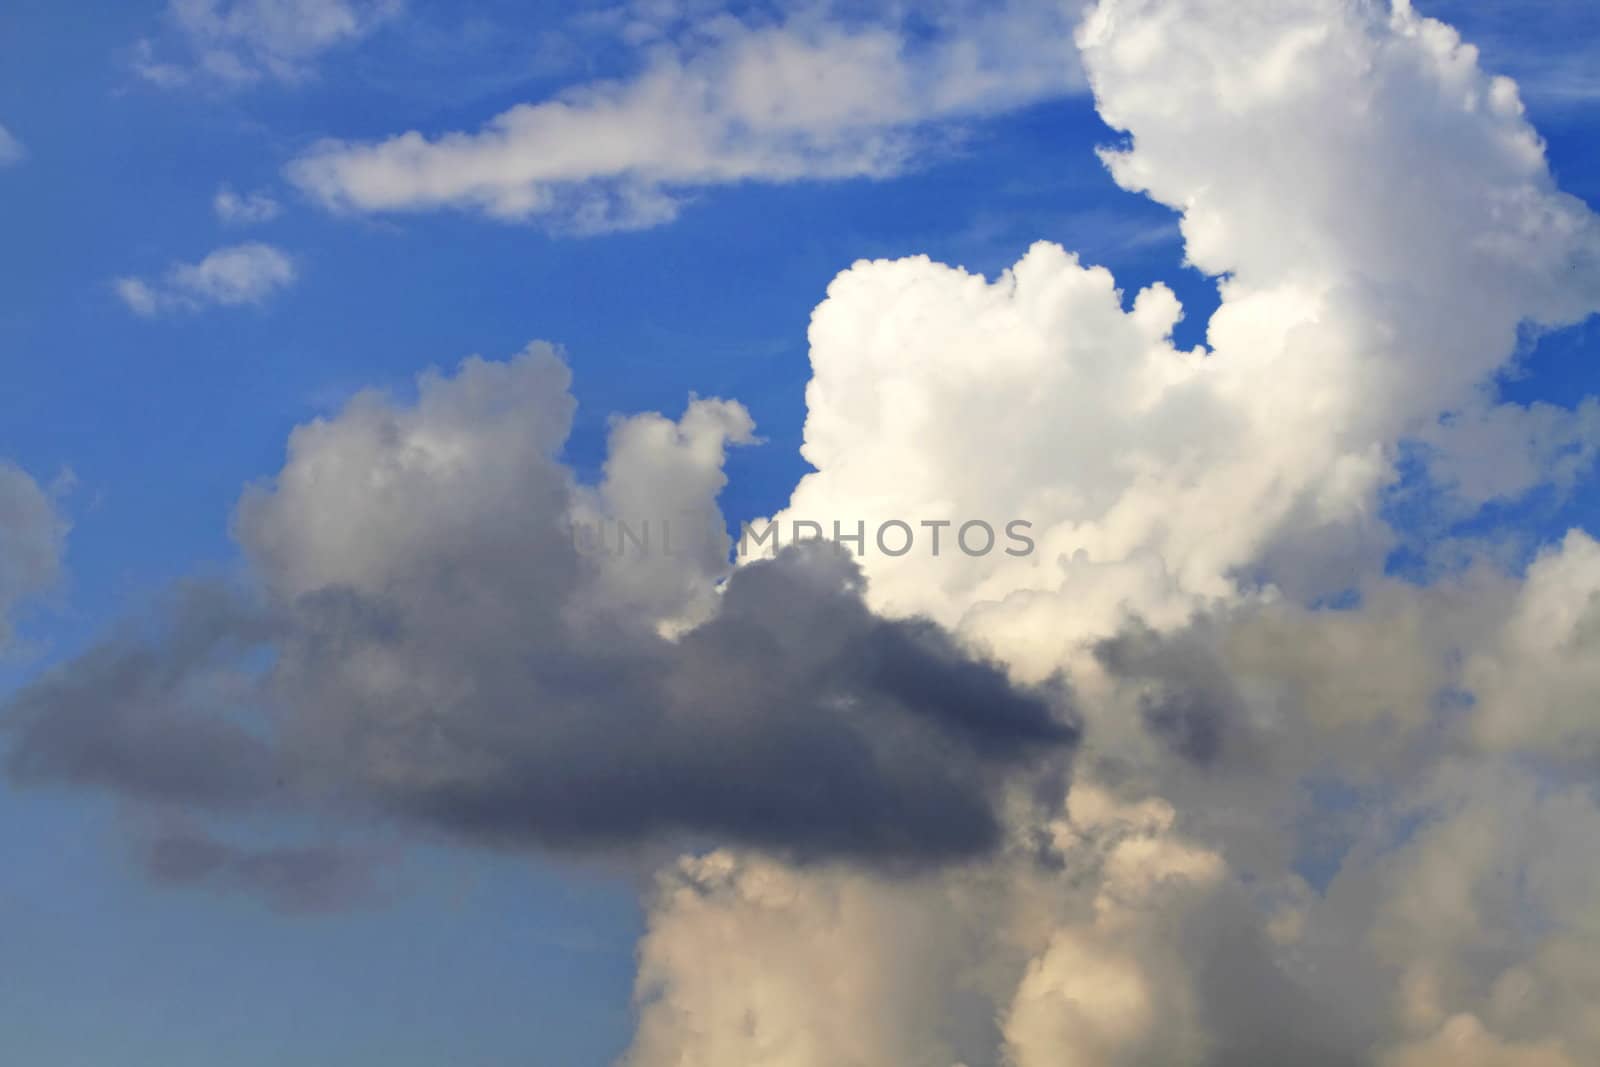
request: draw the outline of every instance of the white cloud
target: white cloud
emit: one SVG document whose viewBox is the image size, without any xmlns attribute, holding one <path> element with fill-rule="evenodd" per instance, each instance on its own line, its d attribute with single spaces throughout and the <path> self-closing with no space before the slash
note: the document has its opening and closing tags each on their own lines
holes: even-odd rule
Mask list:
<svg viewBox="0 0 1600 1067">
<path fill-rule="evenodd" d="M 292 83 L 313 76 L 315 61 L 326 51 L 366 38 L 400 10 L 400 0 L 169 0 L 168 16 L 184 41 L 189 55 L 183 64 L 158 59 L 155 45 L 148 38 L 135 44 L 134 70 L 157 87 L 172 88 L 200 79 L 226 85 L 243 85 L 269 78 Z"/>
<path fill-rule="evenodd" d="M 225 223 L 244 225 L 267 222 L 277 217 L 281 210 L 280 204 L 273 197 L 261 192 L 238 194 L 230 187 L 225 185 L 218 190 L 213 199 L 213 209 L 218 218 Z"/>
<path fill-rule="evenodd" d="M 723 19 L 697 24 L 700 32 L 650 43 L 645 68 L 631 79 L 578 85 L 550 100 L 517 105 L 474 131 L 428 136 L 415 130 L 373 143 L 325 142 L 289 165 L 289 178 L 331 208 L 368 212 L 462 208 L 505 219 L 546 218 L 563 227 L 584 232 L 654 226 L 674 216 L 681 193 L 719 184 L 885 176 L 912 165 L 940 142 L 939 123 L 1001 111 L 1076 88 L 1081 82 L 1065 38 L 1071 15 L 1066 5 L 1018 3 L 992 10 L 944 4 L 937 36 L 921 41 L 896 21 L 854 26 L 801 15 L 779 25 L 748 25 Z"/>
<path fill-rule="evenodd" d="M 133 312 L 146 317 L 172 311 L 195 311 L 207 306 L 235 306 L 260 304 L 295 281 L 298 273 L 288 254 L 272 246 L 257 241 L 216 249 L 197 263 L 175 263 L 157 280 L 148 280 L 132 276 L 115 279 L 113 285 L 116 293 Z"/>
<path fill-rule="evenodd" d="M 1481 48 L 1488 63 L 1517 79 L 1523 93 L 1542 113 L 1591 106 L 1600 96 L 1600 13 L 1588 0 L 1553 0 L 1540 6 L 1537 18 L 1530 18 L 1527 7 L 1516 0 L 1431 0 L 1424 6 L 1427 14 L 1462 27 L 1475 45 Z"/>
<path fill-rule="evenodd" d="M 0 126 L 0 168 L 16 164 L 26 159 L 28 154 L 24 145 L 3 126 Z"/>
<path fill-rule="evenodd" d="M 1101 115 L 1128 138 L 1104 157 L 1118 183 L 1178 209 L 1189 260 L 1223 280 L 1203 351 L 1178 352 L 1169 337 L 1182 308 L 1161 285 L 1126 299 L 1109 273 L 1043 244 L 993 282 L 923 258 L 858 264 L 835 279 L 812 319 L 805 476 L 780 519 L 1030 518 L 1040 550 L 1027 559 L 865 555 L 869 602 L 890 614 L 932 613 L 1035 679 L 1068 667 L 1085 713 L 1088 751 L 1058 807 L 1020 788 L 1004 856 L 900 892 L 917 919 L 888 941 L 837 933 L 857 912 L 835 902 L 883 889 L 867 875 L 787 870 L 758 879 L 773 901 L 758 913 L 720 885 L 658 898 L 642 953 L 642 1024 L 631 1067 L 682 1062 L 821 1067 L 864 1049 L 866 1062 L 1218 1066 L 1245 1063 L 1417 1067 L 1447 1058 L 1481 1067 L 1570 1067 L 1598 1043 L 1594 852 L 1600 845 L 1600 807 L 1586 783 L 1600 739 L 1593 717 L 1600 550 L 1577 531 L 1520 577 L 1483 560 L 1424 589 L 1384 578 L 1383 494 L 1407 448 L 1421 441 L 1456 517 L 1547 485 L 1568 490 L 1593 467 L 1593 401 L 1569 410 L 1499 405 L 1486 396 L 1525 322 L 1572 323 L 1600 309 L 1600 222 L 1556 185 L 1512 83 L 1486 75 L 1452 31 L 1408 8 L 1318 0 L 1102 0 L 1078 36 Z M 824 1048 L 785 1036 L 832 1017 L 852 1020 Z M 831 964 L 785 951 L 772 930 L 834 954 Z M 700 933 L 673 947 L 659 933 L 693 921 Z M 1356 607 L 1326 608 L 1323 595 L 1355 588 Z M 751 947 L 748 967 L 733 948 L 696 956 L 695 943 Z M 944 893 L 950 910 L 927 916 L 918 902 Z M 961 990 L 982 1006 L 960 1016 Z"/>
<path fill-rule="evenodd" d="M 727 447 L 752 440 L 749 414 L 729 400 L 616 422 L 601 484 L 583 487 L 556 459 L 573 415 L 566 371 L 548 348 L 420 379 L 414 405 L 366 392 L 335 416 L 296 429 L 277 479 L 245 493 L 234 526 L 271 615 L 221 627 L 207 614 L 151 658 L 105 648 L 23 695 L 24 772 L 214 802 L 280 779 L 244 731 L 164 734 L 170 713 L 213 691 L 218 644 L 265 629 L 279 643 L 268 696 L 285 707 L 291 765 L 333 796 L 353 787 L 403 815 L 493 842 L 637 841 L 667 820 L 743 846 L 685 856 L 661 878 L 640 949 L 639 1020 L 627 1067 L 946 1067 L 1306 1065 L 1573 1067 L 1600 1044 L 1600 800 L 1594 793 L 1600 544 L 1576 530 L 1519 575 L 1483 555 L 1423 586 L 1388 576 L 1384 492 L 1419 445 L 1455 518 L 1487 502 L 1579 485 L 1595 455 L 1593 401 L 1566 410 L 1498 405 L 1488 392 L 1527 323 L 1568 324 L 1600 310 L 1600 220 L 1557 186 L 1512 82 L 1489 75 L 1453 31 L 1410 10 L 1344 0 L 1100 0 L 1077 36 L 1100 113 L 1124 138 L 1103 157 L 1118 183 L 1178 210 L 1188 259 L 1219 278 L 1222 299 L 1199 350 L 1174 348 L 1179 300 L 1162 284 L 1124 295 L 1111 273 L 1043 243 L 993 281 L 924 258 L 859 263 L 836 277 L 813 316 L 804 454 L 816 469 L 795 488 L 783 520 L 1028 519 L 1038 548 L 1027 557 L 865 553 L 865 586 L 835 560 L 727 571 L 724 544 L 674 561 L 573 557 L 550 520 L 669 510 L 715 525 Z M 916 122 L 1001 106 L 983 78 L 954 78 L 941 104 L 904 89 L 959 65 L 957 40 L 908 61 L 883 28 L 850 37 L 824 23 L 764 30 L 728 25 L 704 49 L 667 48 L 640 79 L 509 112 L 483 132 L 327 149 L 299 162 L 294 176 L 338 205 L 365 210 L 458 206 L 617 225 L 660 217 L 678 186 L 899 166 Z M 893 676 L 907 645 L 874 646 L 868 635 L 942 635 L 927 615 L 1002 660 L 1017 681 L 1067 678 L 1085 737 L 991 778 L 964 742 L 839 686 L 842 678 Z M 988 853 L 888 872 L 873 863 L 914 837 L 924 859 L 971 808 L 936 804 L 976 783 L 1001 817 Z M 975 698 L 918 659 L 911 706 L 1002 729 L 1009 701 Z M 172 292 L 235 292 L 198 269 L 124 287 L 129 303 L 159 309 Z M 664 22 L 645 19 L 627 32 L 658 43 Z"/>
<path fill-rule="evenodd" d="M 1176 352 L 1168 337 L 1183 309 L 1160 284 L 1139 293 L 1127 310 L 1112 276 L 1051 245 L 1039 245 L 995 282 L 922 259 L 858 264 L 835 280 L 813 317 L 805 456 L 812 464 L 782 518 L 959 515 L 1034 522 L 1041 552 L 1020 560 L 867 557 L 875 604 L 968 625 L 1048 670 L 1064 642 L 1108 624 L 1083 610 L 1091 581 L 1123 609 L 1180 620 L 1191 607 L 1268 581 L 1297 596 L 1342 590 L 1386 551 L 1391 535 L 1376 516 L 1404 440 L 1436 431 L 1440 416 L 1460 411 L 1452 453 L 1489 434 L 1526 436 L 1535 447 L 1521 470 L 1451 477 L 1468 495 L 1527 489 L 1530 465 L 1566 449 L 1587 423 L 1510 426 L 1510 413 L 1483 414 L 1482 386 L 1513 357 L 1519 323 L 1572 323 L 1600 305 L 1600 224 L 1582 202 L 1557 190 L 1511 83 L 1482 74 L 1449 29 L 1400 9 L 1390 19 L 1365 6 L 1332 8 L 1308 1 L 1222 18 L 1209 3 L 1103 3 L 1081 31 L 1086 67 L 1104 118 L 1130 135 L 1129 147 L 1104 153 L 1117 182 L 1179 209 L 1189 259 L 1225 280 L 1205 351 Z"/>
<path fill-rule="evenodd" d="M 1600 546 L 1589 534 L 1574 530 L 1559 545 L 1547 550 L 1532 564 L 1501 628 L 1468 664 L 1465 681 L 1480 702 L 1475 727 L 1482 742 L 1493 749 L 1537 752 L 1582 763 L 1600 756 L 1600 724 L 1595 723 L 1595 695 L 1600 692 Z"/>
<path fill-rule="evenodd" d="M 141 316 L 153 316 L 161 309 L 161 299 L 155 290 L 145 282 L 135 277 L 123 277 L 113 280 L 113 289 L 129 308 Z"/>
</svg>

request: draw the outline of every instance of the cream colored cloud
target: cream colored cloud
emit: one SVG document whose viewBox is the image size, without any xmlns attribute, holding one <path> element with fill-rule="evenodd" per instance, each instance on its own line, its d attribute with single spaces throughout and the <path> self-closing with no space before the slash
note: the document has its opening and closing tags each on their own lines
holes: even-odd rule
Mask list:
<svg viewBox="0 0 1600 1067">
<path fill-rule="evenodd" d="M 1101 1067 L 1196 1067 L 1287 1062 L 1332 1067 L 1417 1067 L 1449 1059 L 1480 1067 L 1570 1067 L 1595 1041 L 1592 871 L 1600 814 L 1589 791 L 1521 763 L 1528 755 L 1585 757 L 1595 658 L 1587 638 L 1594 541 L 1576 531 L 1518 575 L 1485 558 L 1422 587 L 1385 576 L 1384 494 L 1406 449 L 1425 444 L 1452 514 L 1589 476 L 1591 412 L 1497 406 L 1491 378 L 1514 357 L 1521 324 L 1577 322 L 1600 307 L 1600 224 L 1584 203 L 1558 190 L 1512 83 L 1487 73 L 1453 31 L 1409 8 L 1315 0 L 1103 0 L 1077 34 L 1100 114 L 1125 137 L 1103 155 L 1116 181 L 1178 210 L 1189 260 L 1219 278 L 1222 300 L 1199 351 L 1178 351 L 1169 338 L 1182 309 L 1162 285 L 1124 294 L 1110 273 L 1046 243 L 992 280 L 922 258 L 859 263 L 836 278 L 813 315 L 804 456 L 813 465 L 777 520 L 1029 518 L 1040 550 L 1029 557 L 863 553 L 870 603 L 890 615 L 932 614 L 1030 679 L 1068 668 L 1086 719 L 1086 741 L 1064 799 L 1040 803 L 1037 782 L 1017 786 L 1003 855 L 947 876 L 944 885 L 984 885 L 944 925 L 984 931 L 948 973 L 981 975 L 1001 1033 L 974 1026 L 931 1053 L 907 1044 L 902 1021 L 854 1025 L 903 1063 Z M 734 1031 L 750 975 L 771 976 L 803 1020 L 854 1019 L 860 1005 L 753 936 L 745 955 L 743 910 L 707 893 L 695 913 L 748 973 L 718 975 L 690 947 L 643 957 L 655 989 L 695 991 L 650 1007 L 633 1063 L 735 1065 L 748 1050 L 703 1043 Z M 841 974 L 921 959 L 924 932 L 886 939 L 820 938 Z M 785 868 L 786 902 L 876 885 Z M 794 1044 L 785 1065 L 839 1063 L 838 1049 Z M 651 922 L 671 926 L 683 903 L 658 899 Z M 814 931 L 819 920 L 796 909 L 794 927 Z"/>
</svg>

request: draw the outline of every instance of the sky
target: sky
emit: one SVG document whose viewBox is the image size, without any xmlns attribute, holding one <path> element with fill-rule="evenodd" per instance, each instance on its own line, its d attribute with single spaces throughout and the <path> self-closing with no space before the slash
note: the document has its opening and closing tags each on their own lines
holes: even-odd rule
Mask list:
<svg viewBox="0 0 1600 1067">
<path fill-rule="evenodd" d="M 1179 0 L 854 2 L 227 0 L 65 4 L 12 0 L 0 14 L 0 943 L 0 1055 L 48 1065 L 456 1064 L 549 1067 L 1239 1067 L 1579 1067 L 1599 1048 L 1600 493 L 1600 61 L 1600 11 L 1585 3 Z M 596 553 L 577 533 L 652 526 L 654 549 Z M 825 536 L 768 558 L 739 546 L 746 523 L 790 541 L 806 522 Z M 966 523 L 998 531 L 993 551 L 966 551 Z"/>
</svg>

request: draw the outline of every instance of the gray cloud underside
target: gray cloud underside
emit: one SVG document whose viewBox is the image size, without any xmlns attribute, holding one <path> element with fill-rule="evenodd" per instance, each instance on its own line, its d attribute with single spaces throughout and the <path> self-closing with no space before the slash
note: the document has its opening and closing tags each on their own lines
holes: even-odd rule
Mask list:
<svg viewBox="0 0 1600 1067">
<path fill-rule="evenodd" d="M 326 803 L 375 810 L 486 843 L 581 850 L 684 837 L 754 844 L 797 858 L 846 857 L 888 865 L 925 863 L 983 852 L 999 838 L 995 795 L 1004 775 L 1077 740 L 1065 688 L 1020 689 L 930 621 L 885 619 L 866 608 L 858 566 L 837 545 L 804 546 L 734 572 L 713 604 L 675 639 L 662 635 L 660 586 L 686 570 L 727 568 L 723 557 L 621 561 L 580 552 L 565 524 L 589 494 L 551 454 L 565 434 L 564 367 L 545 354 L 506 364 L 468 363 L 455 379 L 432 378 L 415 412 L 360 397 L 339 418 L 298 431 L 276 489 L 248 492 L 234 523 L 257 578 L 250 591 L 200 581 L 177 589 L 152 624 L 118 633 L 19 692 L 5 711 L 14 780 L 94 785 L 159 805 L 222 813 Z M 723 410 L 699 401 L 677 426 L 655 415 L 617 432 L 602 497 L 615 501 L 679 477 L 704 504 L 718 484 Z M 483 465 L 433 467 L 417 462 L 416 448 L 455 432 L 462 448 L 493 444 Z M 346 462 L 355 489 L 334 485 L 329 465 Z M 330 507 L 357 535 L 326 523 Z M 635 431 L 651 448 L 631 452 Z M 392 462 L 396 483 L 376 475 Z M 501 431 L 534 436 L 509 443 Z"/>
<path fill-rule="evenodd" d="M 820 547 L 742 569 L 728 582 L 720 615 L 676 642 L 624 629 L 567 630 L 548 617 L 543 631 L 509 631 L 495 647 L 452 642 L 447 632 L 415 624 L 394 601 L 334 588 L 308 597 L 282 616 L 270 617 L 223 588 L 197 588 L 176 600 L 164 634 L 112 639 L 18 694 L 5 714 L 14 734 L 9 770 L 19 782 L 71 781 L 163 803 L 224 812 L 346 790 L 388 813 L 488 842 L 586 849 L 688 834 L 763 846 L 799 857 L 848 857 L 884 863 L 931 861 L 982 852 L 998 838 L 993 792 L 1002 774 L 1049 750 L 1069 750 L 1077 735 L 1048 694 L 1014 688 L 997 667 L 968 656 L 932 623 L 877 618 L 860 602 L 854 563 Z M 376 700 L 342 680 L 340 666 L 374 649 L 456 673 L 463 687 L 442 707 L 413 692 Z M 267 651 L 277 660 L 270 672 L 251 675 L 247 662 Z"/>
</svg>

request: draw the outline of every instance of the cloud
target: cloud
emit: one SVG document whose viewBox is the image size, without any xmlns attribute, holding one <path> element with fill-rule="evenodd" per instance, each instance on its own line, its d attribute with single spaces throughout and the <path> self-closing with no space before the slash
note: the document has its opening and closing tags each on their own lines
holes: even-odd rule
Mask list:
<svg viewBox="0 0 1600 1067">
<path fill-rule="evenodd" d="M 859 263 L 833 281 L 810 326 L 812 373 L 803 453 L 813 466 L 780 518 L 959 513 L 1030 518 L 1041 541 L 1035 558 L 990 563 L 868 556 L 872 603 L 986 631 L 1015 663 L 1032 643 L 1045 670 L 1073 634 L 1105 629 L 1081 607 L 1086 595 L 1118 601 L 1148 618 L 1181 618 L 1208 601 L 1271 583 L 1295 596 L 1336 594 L 1384 557 L 1394 535 L 1379 518 L 1381 493 L 1396 480 L 1401 443 L 1436 434 L 1441 417 L 1456 415 L 1452 454 L 1489 435 L 1530 439 L 1524 471 L 1588 433 L 1581 421 L 1545 413 L 1515 429 L 1509 411 L 1486 416 L 1482 390 L 1513 357 L 1521 323 L 1575 323 L 1600 305 L 1600 223 L 1582 201 L 1558 190 L 1511 82 L 1482 74 L 1450 29 L 1400 9 L 1390 18 L 1361 6 L 1343 14 L 1310 2 L 1225 27 L 1207 4 L 1101 5 L 1079 33 L 1100 112 L 1127 140 L 1102 154 L 1115 180 L 1179 210 L 1188 258 L 1224 281 L 1204 350 L 1176 351 L 1169 338 L 1183 308 L 1159 282 L 1125 302 L 1111 273 L 1042 243 L 995 281 L 921 258 Z M 1524 492 L 1529 481 L 1505 472 L 1493 492 Z M 1481 503 L 1489 489 L 1441 470 Z M 1242 41 L 1284 58 L 1278 67 L 1242 48 Z"/>
<path fill-rule="evenodd" d="M 0 654 L 10 649 L 14 639 L 12 616 L 18 607 L 54 587 L 62 577 L 62 561 L 69 524 L 60 510 L 56 494 L 38 484 L 28 473 L 9 461 L 0 460 Z"/>
<path fill-rule="evenodd" d="M 376 857 L 325 845 L 297 846 L 239 847 L 190 828 L 167 829 L 141 845 L 140 861 L 145 874 L 156 884 L 177 888 L 206 888 L 244 893 L 262 898 L 274 910 L 290 914 L 313 914 L 344 910 L 376 898 Z"/>
<path fill-rule="evenodd" d="M 1486 1030 L 1481 1021 L 1468 1013 L 1451 1018 L 1434 1036 L 1390 1054 L 1383 1062 L 1384 1067 L 1427 1067 L 1445 1060 L 1468 1067 L 1573 1067 L 1576 1061 L 1567 1055 L 1559 1045 L 1548 1041 L 1525 1044 L 1507 1043 Z"/>
<path fill-rule="evenodd" d="M 508 364 L 469 359 L 454 376 L 424 375 L 413 407 L 364 392 L 337 415 L 296 429 L 283 470 L 243 496 L 234 523 L 261 599 L 207 584 L 177 593 L 157 631 L 119 634 L 22 690 L 10 703 L 12 777 L 22 782 L 69 781 L 188 811 L 268 810 L 317 796 L 355 796 L 396 818 L 487 843 L 582 851 L 703 837 L 745 843 L 797 860 L 848 857 L 872 866 L 912 866 L 981 853 L 999 841 L 999 790 L 1008 773 L 1069 756 L 1077 737 L 1066 693 L 1014 686 L 997 666 L 972 655 L 931 622 L 881 619 L 865 609 L 855 564 L 835 546 L 809 546 L 736 574 L 715 594 L 731 546 L 715 501 L 726 446 L 750 439 L 751 421 L 737 404 L 697 399 L 677 422 L 651 414 L 616 421 L 603 482 L 582 487 L 556 458 L 570 426 L 569 372 L 548 346 L 536 345 Z M 630 557 L 581 553 L 569 524 L 596 516 L 682 520 L 680 551 Z"/>
<path fill-rule="evenodd" d="M 1036 783 L 1018 782 L 1001 846 L 981 863 L 929 872 L 912 888 L 866 872 L 792 870 L 734 852 L 664 879 L 641 950 L 640 1027 L 626 1064 L 803 1065 L 841 1062 L 1142 1065 L 1298 1062 L 1329 1067 L 1410 1067 L 1449 1056 L 1486 1067 L 1567 1067 L 1595 1045 L 1595 871 L 1600 812 L 1590 786 L 1599 734 L 1578 711 L 1594 688 L 1590 609 L 1600 593 L 1593 538 L 1576 530 L 1518 574 L 1482 554 L 1420 586 L 1387 577 L 1386 493 L 1418 450 L 1452 517 L 1593 477 L 1592 400 L 1569 409 L 1499 404 L 1493 380 L 1516 357 L 1519 327 L 1576 323 L 1600 308 L 1600 224 L 1586 205 L 1557 188 L 1512 82 L 1486 74 L 1454 31 L 1399 4 L 1102 0 L 1077 34 L 1098 109 L 1121 139 L 1102 154 L 1115 180 L 1179 211 L 1188 260 L 1218 278 L 1222 299 L 1200 350 L 1179 351 L 1170 336 L 1183 308 L 1163 285 L 1124 295 L 1110 273 L 1046 243 L 994 280 L 921 258 L 859 263 L 836 278 L 812 317 L 804 456 L 813 466 L 776 520 L 964 514 L 1032 519 L 1039 550 L 1027 559 L 863 555 L 867 603 L 887 617 L 930 616 L 1001 659 L 1017 679 L 1071 675 L 1085 738 L 1063 803 L 1040 802 Z M 891 899 L 904 911 L 900 925 L 876 921 Z"/>
<path fill-rule="evenodd" d="M 1425 6 L 1429 14 L 1464 28 L 1489 64 L 1516 78 L 1523 92 L 1542 114 L 1589 106 L 1600 97 L 1600 75 L 1596 75 L 1596 42 L 1600 19 L 1592 5 L 1576 0 L 1558 0 L 1543 6 L 1539 20 L 1528 20 L 1525 9 L 1510 0 L 1435 0 Z"/>
<path fill-rule="evenodd" d="M 250 242 L 216 249 L 197 263 L 174 263 L 157 281 L 128 276 L 116 279 L 113 284 L 115 292 L 134 313 L 144 317 L 179 311 L 193 312 L 208 306 L 237 306 L 262 304 L 276 292 L 291 285 L 298 277 L 294 261 L 280 249 L 264 243 Z"/>
<path fill-rule="evenodd" d="M 156 615 L 167 621 L 154 633 L 132 629 L 105 640 L 66 668 L 53 671 L 11 698 L 4 720 L 18 729 L 6 758 L 13 778 L 21 782 L 54 781 L 116 789 L 133 798 L 201 808 L 244 809 L 267 801 L 282 775 L 275 756 L 236 710 L 252 703 L 248 675 L 235 664 L 240 652 L 260 644 L 272 631 L 249 608 L 225 590 L 201 584 L 176 589 L 172 603 Z M 236 709 L 233 715 L 213 714 L 219 706 Z"/>
<path fill-rule="evenodd" d="M 277 217 L 281 210 L 280 204 L 270 196 L 261 192 L 238 194 L 231 187 L 224 185 L 218 190 L 213 199 L 213 209 L 219 220 L 229 224 L 247 225 L 267 222 Z"/>
<path fill-rule="evenodd" d="M 634 1067 L 676 1062 L 754 1067 L 835 1063 L 1035 1065 L 1077 1061 L 1094 1064 L 1299 1062 L 1325 1067 L 1355 1063 L 1328 1051 L 1338 1021 L 1315 1015 L 1302 978 L 1272 961 L 1265 939 L 1240 922 L 1250 913 L 1221 856 L 1178 834 L 1174 809 L 1160 801 L 1124 802 L 1100 790 L 1076 786 L 1070 808 L 1043 828 L 1045 839 L 1027 845 L 1018 839 L 991 861 L 895 880 L 845 869 L 793 870 L 765 859 L 724 851 L 686 858 L 660 876 L 640 950 L 638 1031 L 621 1064 Z M 1206 1027 L 1216 1015 L 1249 1016 L 1250 1034 L 1231 1046 L 1218 1043 Z"/>
<path fill-rule="evenodd" d="M 1466 665 L 1466 684 L 1479 700 L 1480 711 L 1474 724 L 1480 741 L 1491 748 L 1517 752 L 1538 752 L 1554 758 L 1573 761 L 1586 773 L 1600 765 L 1600 734 L 1593 725 L 1593 696 L 1600 683 L 1600 545 L 1587 533 L 1573 529 L 1558 546 L 1547 548 L 1528 568 L 1526 579 L 1493 637 Z"/>
<path fill-rule="evenodd" d="M 645 68 L 631 78 L 576 85 L 551 99 L 517 105 L 473 131 L 428 136 L 414 130 L 372 143 L 324 142 L 290 164 L 287 173 L 294 183 L 331 209 L 369 213 L 461 208 L 508 220 L 539 218 L 577 233 L 643 228 L 673 219 L 684 196 L 699 188 L 749 181 L 778 182 L 888 176 L 936 152 L 952 121 L 1000 112 L 1073 90 L 1081 84 L 1065 40 L 1072 13 L 1067 5 L 1017 3 L 994 8 L 945 3 L 930 12 L 934 34 L 919 34 L 894 19 L 857 25 L 800 14 L 780 23 L 740 23 L 723 17 L 698 24 L 698 32 L 662 36 L 653 24 L 634 25 L 630 34 L 647 44 Z"/>
<path fill-rule="evenodd" d="M 1388 573 L 1398 531 L 1386 506 L 1409 458 L 1451 522 L 1540 491 L 1574 492 L 1592 478 L 1594 404 L 1507 406 L 1494 390 L 1526 327 L 1578 323 L 1600 308 L 1600 219 L 1557 185 L 1514 83 L 1488 73 L 1454 31 L 1408 6 L 1328 0 L 1100 0 L 1076 35 L 1098 110 L 1118 139 L 1101 154 L 1116 182 L 1178 211 L 1187 259 L 1220 285 L 1202 348 L 1175 347 L 1180 301 L 1160 283 L 1126 294 L 1110 272 L 1045 243 L 993 280 L 921 257 L 856 264 L 835 278 L 811 319 L 804 476 L 777 521 L 1028 520 L 1038 548 L 1025 557 L 840 552 L 815 543 L 731 568 L 719 494 L 727 448 L 754 440 L 748 413 L 725 399 L 615 421 L 600 483 L 584 485 L 558 459 L 573 411 L 566 369 L 547 348 L 420 379 L 414 403 L 370 393 L 294 433 L 278 477 L 246 492 L 234 516 L 249 582 L 189 603 L 154 638 L 118 636 L 20 692 L 7 712 L 16 778 L 100 786 L 149 805 L 207 813 L 342 804 L 487 844 L 563 848 L 684 846 L 649 901 L 628 1067 L 826 1067 L 838 1064 L 1413 1067 L 1447 1056 L 1478 1067 L 1570 1067 L 1599 1045 L 1600 805 L 1593 788 L 1600 546 L 1576 529 L 1517 570 L 1486 549 L 1414 582 Z M 722 179 L 771 178 L 812 154 L 853 174 L 891 140 L 826 140 L 988 107 L 983 91 L 941 110 L 903 109 L 893 79 L 832 96 L 757 91 L 843 57 L 839 85 L 906 69 L 872 60 L 873 31 L 839 44 L 824 23 L 732 28 L 703 50 L 666 49 L 641 78 L 515 111 L 480 133 L 327 149 L 296 175 L 357 210 L 463 206 L 519 217 L 591 202 L 597 140 L 576 141 L 570 174 L 518 154 L 577 120 L 615 134 L 614 188 L 651 196 Z M 585 551 L 568 527 L 679 515 L 694 547 L 673 556 Z M 664 148 L 626 139 L 645 114 L 681 135 L 682 170 Z M 742 114 L 755 140 L 705 140 L 705 114 Z M 725 94 L 744 56 L 778 57 L 736 101 Z M 676 110 L 701 74 L 718 107 Z M 638 40 L 674 40 L 645 19 Z"/>
<path fill-rule="evenodd" d="M 28 154 L 27 150 L 23 144 L 3 126 L 0 126 L 0 168 L 17 164 L 26 159 Z"/>
<path fill-rule="evenodd" d="M 185 63 L 158 60 L 156 46 L 147 39 L 136 43 L 134 71 L 153 85 L 170 89 L 199 80 L 230 86 L 248 85 L 266 79 L 289 83 L 303 81 L 314 75 L 315 61 L 324 53 L 367 37 L 400 11 L 400 0 L 169 0 L 167 15 L 190 53 Z"/>
</svg>

